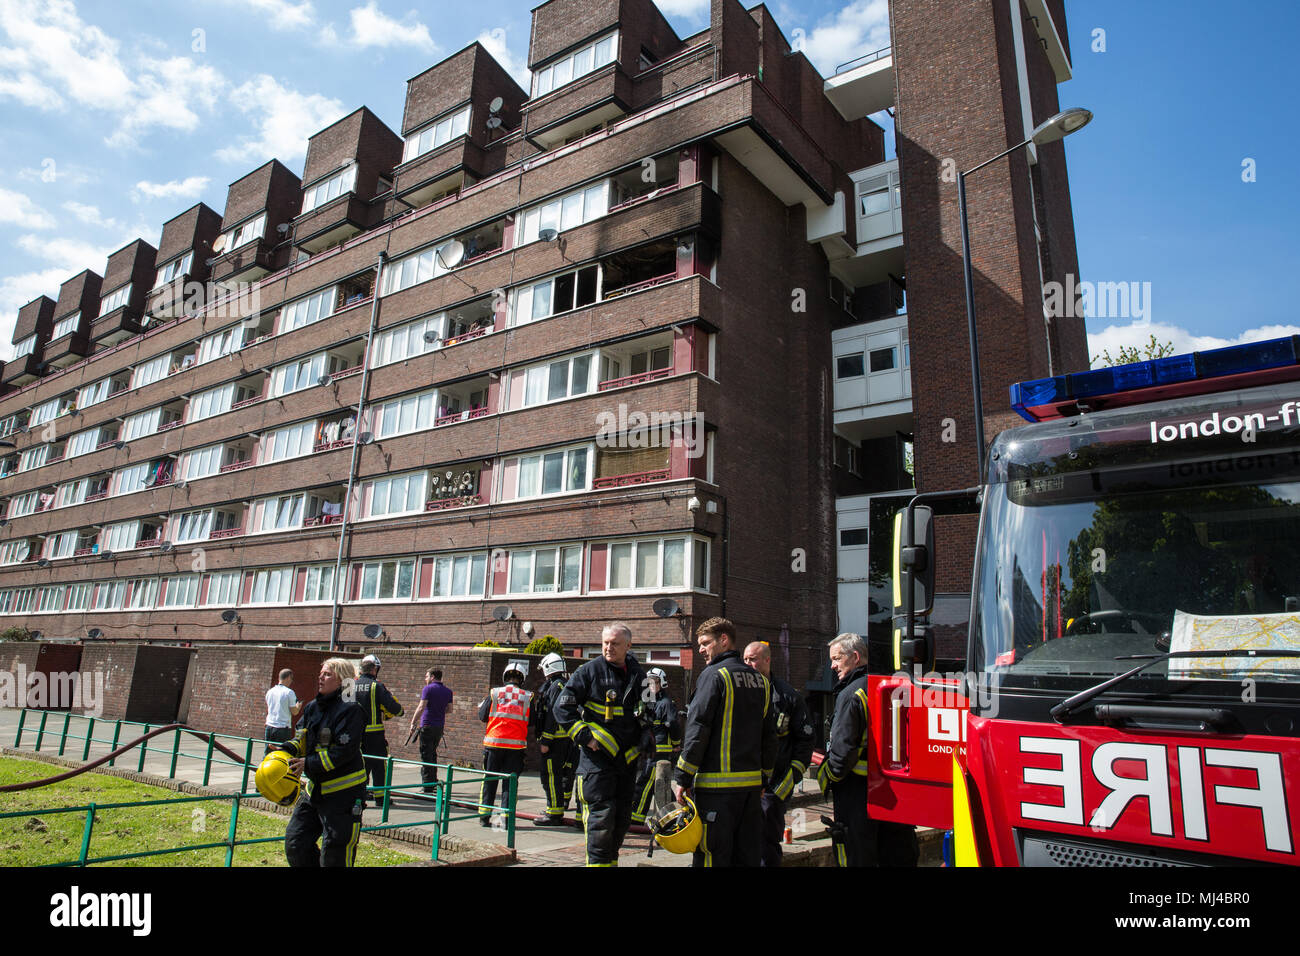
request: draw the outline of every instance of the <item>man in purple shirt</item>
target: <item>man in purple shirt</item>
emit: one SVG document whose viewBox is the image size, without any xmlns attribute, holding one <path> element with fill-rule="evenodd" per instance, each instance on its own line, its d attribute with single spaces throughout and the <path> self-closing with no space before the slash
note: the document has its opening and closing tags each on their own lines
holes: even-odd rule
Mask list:
<svg viewBox="0 0 1300 956">
<path fill-rule="evenodd" d="M 438 759 L 437 748 L 443 736 L 446 712 L 452 701 L 452 691 L 441 683 L 442 671 L 438 669 L 431 669 L 426 672 L 426 683 L 421 693 L 420 701 L 411 718 L 410 730 L 414 731 L 419 720 L 420 750 L 421 761 L 425 764 L 436 764 Z M 425 794 L 433 791 L 431 784 L 437 781 L 437 768 L 432 766 L 421 766 L 421 773 Z"/>
</svg>

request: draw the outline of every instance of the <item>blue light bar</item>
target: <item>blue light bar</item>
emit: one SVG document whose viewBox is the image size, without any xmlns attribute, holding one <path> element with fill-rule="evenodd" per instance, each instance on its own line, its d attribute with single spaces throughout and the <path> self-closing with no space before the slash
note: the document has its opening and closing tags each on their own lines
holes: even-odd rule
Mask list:
<svg viewBox="0 0 1300 956">
<path fill-rule="evenodd" d="M 1230 376 L 1248 375 L 1273 369 L 1293 368 L 1300 379 L 1300 335 L 1180 355 L 1013 384 L 1010 389 L 1011 407 L 1030 422 L 1080 413 L 1089 407 L 1123 405 L 1181 394 L 1196 394 L 1213 390 L 1212 380 Z M 1176 392 L 1143 395 L 1131 394 L 1167 386 L 1176 386 Z M 1195 387 L 1198 382 L 1207 383 L 1201 388 Z"/>
</svg>

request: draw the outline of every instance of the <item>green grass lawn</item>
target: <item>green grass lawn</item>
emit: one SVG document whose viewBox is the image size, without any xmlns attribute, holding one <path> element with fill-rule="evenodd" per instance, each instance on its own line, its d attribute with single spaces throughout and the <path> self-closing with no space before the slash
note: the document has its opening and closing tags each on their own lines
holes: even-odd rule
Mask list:
<svg viewBox="0 0 1300 956">
<path fill-rule="evenodd" d="M 105 810 L 100 804 L 177 798 L 190 795 L 93 772 L 48 786 L 0 795 L 0 812 L 32 811 L 36 816 L 0 819 L 0 866 L 35 866 L 78 860 L 87 812 L 47 813 L 51 809 L 97 805 L 89 858 L 225 841 L 228 836 L 232 801 L 221 800 Z M 257 812 L 241 804 L 237 826 L 237 839 L 275 837 L 277 841 L 236 848 L 233 859 L 234 866 L 286 866 L 282 837 L 289 818 Z M 428 851 L 397 849 L 395 843 L 363 835 L 356 859 L 357 866 L 389 866 L 428 858 Z M 225 847 L 117 861 L 101 865 L 217 867 L 224 865 Z M 67 768 L 50 764 L 5 757 L 0 759 L 0 786 L 58 775 Z"/>
</svg>

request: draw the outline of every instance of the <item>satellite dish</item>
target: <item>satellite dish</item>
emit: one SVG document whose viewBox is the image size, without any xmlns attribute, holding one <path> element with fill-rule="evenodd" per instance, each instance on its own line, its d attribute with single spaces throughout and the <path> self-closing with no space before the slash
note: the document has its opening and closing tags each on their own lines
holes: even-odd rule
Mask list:
<svg viewBox="0 0 1300 956">
<path fill-rule="evenodd" d="M 504 100 L 500 95 L 493 98 L 489 104 L 489 111 L 494 114 L 499 112 L 502 108 L 504 104 Z"/>
<path fill-rule="evenodd" d="M 365 431 L 358 436 L 359 443 L 363 445 L 369 445 L 374 441 L 374 437 L 372 433 Z"/>
<path fill-rule="evenodd" d="M 330 375 L 324 374 L 317 379 L 317 384 L 323 387 L 328 386 L 332 383 L 332 379 Z"/>
<path fill-rule="evenodd" d="M 495 620 L 500 621 L 504 621 L 513 617 L 513 611 L 511 607 L 507 605 L 500 605 L 493 609 L 492 615 Z"/>
<path fill-rule="evenodd" d="M 677 603 L 673 600 L 669 598 L 660 598 L 653 603 L 652 608 L 653 612 L 658 616 L 662 618 L 667 618 L 676 615 L 680 609 Z"/>
<path fill-rule="evenodd" d="M 290 228 L 290 223 L 281 223 L 276 225 L 276 229 L 277 233 L 281 235 L 285 235 L 289 232 Z"/>
<path fill-rule="evenodd" d="M 549 227 L 539 230 L 538 237 L 542 242 L 553 242 L 558 236 L 558 230 Z"/>
<path fill-rule="evenodd" d="M 221 253 L 226 247 L 229 240 L 228 234 L 220 234 L 212 245 L 213 252 Z"/>
<path fill-rule="evenodd" d="M 88 638 L 92 639 L 92 640 L 101 638 L 103 636 L 103 632 L 98 628 L 91 628 L 88 632 Z"/>
<path fill-rule="evenodd" d="M 363 634 L 367 639 L 372 640 L 380 638 L 384 633 L 383 628 L 377 624 L 369 624 L 363 630 Z"/>
<path fill-rule="evenodd" d="M 0 528 L 6 527 L 9 523 L 7 518 L 0 517 Z"/>
<path fill-rule="evenodd" d="M 182 479 L 176 483 L 176 487 L 181 490 L 184 490 L 188 488 L 188 482 Z"/>
<path fill-rule="evenodd" d="M 174 548 L 173 542 L 167 541 L 163 541 L 159 546 L 159 550 L 164 553 L 171 552 Z"/>
<path fill-rule="evenodd" d="M 38 640 L 42 637 L 42 632 L 38 630 L 34 630 L 30 632 L 30 639 L 34 641 Z"/>
<path fill-rule="evenodd" d="M 436 250 L 436 254 L 446 269 L 453 269 L 463 262 L 465 255 L 465 247 L 459 240 L 452 240 Z"/>
<path fill-rule="evenodd" d="M 36 562 L 37 566 L 43 568 L 48 567 L 51 563 L 49 559 L 45 558 L 41 558 Z"/>
<path fill-rule="evenodd" d="M 228 624 L 238 620 L 238 613 L 233 609 L 224 610 L 221 615 L 222 621 Z"/>
<path fill-rule="evenodd" d="M 105 550 L 100 553 L 101 560 L 106 560 L 110 559 L 114 557 L 114 552 L 110 550 Z"/>
<path fill-rule="evenodd" d="M 487 129 L 496 129 L 502 127 L 502 120 L 496 116 L 490 116 L 486 122 Z"/>
<path fill-rule="evenodd" d="M 429 330 L 423 333 L 424 341 L 428 344 L 436 344 L 440 341 L 440 337 L 436 331 Z"/>
<path fill-rule="evenodd" d="M 126 447 L 126 442 L 122 440 L 118 439 L 113 442 L 113 448 L 117 450 L 121 450 Z"/>
</svg>

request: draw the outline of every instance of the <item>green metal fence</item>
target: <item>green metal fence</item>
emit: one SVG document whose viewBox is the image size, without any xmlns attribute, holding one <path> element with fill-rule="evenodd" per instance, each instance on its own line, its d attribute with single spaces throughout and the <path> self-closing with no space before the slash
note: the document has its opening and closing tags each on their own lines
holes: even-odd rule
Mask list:
<svg viewBox="0 0 1300 956">
<path fill-rule="evenodd" d="M 226 846 L 226 867 L 231 865 L 234 847 L 274 841 L 282 838 L 235 839 L 240 802 L 261 796 L 249 787 L 250 775 L 256 770 L 255 747 L 266 748 L 267 740 L 223 734 L 208 734 L 201 753 L 185 751 L 181 738 L 199 741 L 179 726 L 172 731 L 137 744 L 136 772 L 143 773 L 148 754 L 168 756 L 168 778 L 176 780 L 179 761 L 201 761 L 201 785 L 209 786 L 214 766 L 237 768 L 241 773 L 238 793 L 115 804 L 89 804 L 85 806 L 0 814 L 0 819 L 70 812 L 87 813 L 79 859 L 54 865 L 83 865 Z M 504 814 L 508 848 L 515 848 L 517 805 L 517 775 L 396 758 L 385 757 L 385 787 L 369 789 L 382 792 L 380 824 L 362 827 L 362 833 L 427 826 L 432 828 L 431 860 L 439 860 L 441 840 L 453 822 L 480 817 L 479 794 L 483 780 L 496 778 L 506 794 Z M 232 800 L 230 835 L 226 841 L 100 858 L 89 857 L 95 810 L 112 808 Z M 53 752 L 63 757 L 70 742 L 81 747 L 80 760 L 90 761 L 92 744 L 104 744 L 110 753 L 126 742 L 163 726 L 126 720 L 74 715 L 68 712 L 20 709 L 13 749 L 24 750 L 24 737 L 35 736 L 30 745 L 34 752 Z M 422 795 L 423 782 L 393 783 L 394 767 L 419 769 L 426 766 L 436 768 L 441 778 L 433 786 L 434 815 L 431 819 L 390 822 L 393 795 Z M 216 747 L 218 740 L 225 742 L 228 750 L 245 755 L 242 761 L 233 760 Z M 97 725 L 103 735 L 111 722 L 112 736 L 94 736 Z M 84 724 L 84 732 L 74 732 L 74 721 Z M 473 786 L 473 799 L 466 799 L 465 792 Z M 116 765 L 120 755 L 109 760 L 108 766 Z M 452 808 L 467 811 L 455 815 Z M 157 741 L 171 741 L 159 747 Z"/>
</svg>

